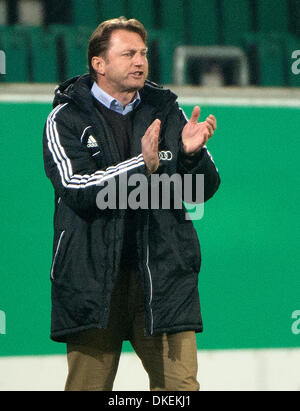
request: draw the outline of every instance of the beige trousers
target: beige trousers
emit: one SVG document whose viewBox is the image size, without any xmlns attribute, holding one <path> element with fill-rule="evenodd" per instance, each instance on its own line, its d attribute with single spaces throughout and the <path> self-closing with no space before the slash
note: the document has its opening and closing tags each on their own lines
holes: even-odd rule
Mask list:
<svg viewBox="0 0 300 411">
<path fill-rule="evenodd" d="M 189 331 L 172 334 L 166 334 L 151 336 L 144 336 L 144 300 L 137 273 L 133 271 L 122 270 L 113 293 L 111 303 L 111 309 L 108 326 L 105 330 L 92 329 L 77 334 L 67 345 L 68 374 L 65 389 L 67 391 L 112 391 L 121 353 L 123 340 L 128 339 L 143 365 L 149 377 L 150 391 L 199 391 L 199 385 L 197 378 L 197 349 L 195 331 Z M 133 392 L 136 387 L 132 386 Z"/>
</svg>

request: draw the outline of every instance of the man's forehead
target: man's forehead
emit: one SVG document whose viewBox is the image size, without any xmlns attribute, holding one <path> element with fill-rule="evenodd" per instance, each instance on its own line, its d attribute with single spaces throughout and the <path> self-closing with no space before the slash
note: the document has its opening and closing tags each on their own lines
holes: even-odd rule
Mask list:
<svg viewBox="0 0 300 411">
<path fill-rule="evenodd" d="M 118 30 L 113 31 L 110 38 L 110 47 L 130 48 L 131 49 L 146 49 L 147 47 L 144 42 L 141 36 L 137 33 L 122 29 L 118 29 Z"/>
</svg>

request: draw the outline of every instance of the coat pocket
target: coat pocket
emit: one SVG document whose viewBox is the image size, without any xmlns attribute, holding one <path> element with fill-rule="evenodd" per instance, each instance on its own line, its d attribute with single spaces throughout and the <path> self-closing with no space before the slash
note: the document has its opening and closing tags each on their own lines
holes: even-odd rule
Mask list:
<svg viewBox="0 0 300 411">
<path fill-rule="evenodd" d="M 53 258 L 50 275 L 51 280 L 54 280 L 55 274 L 54 276 L 55 271 L 55 267 L 59 253 L 61 249 L 63 238 L 65 234 L 65 230 L 63 230 L 60 234 L 57 244 L 55 252 Z"/>
</svg>

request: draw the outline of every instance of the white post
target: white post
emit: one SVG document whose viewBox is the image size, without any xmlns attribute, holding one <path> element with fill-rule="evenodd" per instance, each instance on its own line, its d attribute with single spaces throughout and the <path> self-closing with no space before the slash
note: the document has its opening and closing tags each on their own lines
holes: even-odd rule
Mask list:
<svg viewBox="0 0 300 411">
<path fill-rule="evenodd" d="M 5 312 L 1 311 L 0 312 L 0 334 L 6 334 L 6 316 Z"/>
<path fill-rule="evenodd" d="M 1 74 L 5 75 L 6 73 L 6 56 L 4 51 L 0 50 L 0 76 Z"/>
</svg>

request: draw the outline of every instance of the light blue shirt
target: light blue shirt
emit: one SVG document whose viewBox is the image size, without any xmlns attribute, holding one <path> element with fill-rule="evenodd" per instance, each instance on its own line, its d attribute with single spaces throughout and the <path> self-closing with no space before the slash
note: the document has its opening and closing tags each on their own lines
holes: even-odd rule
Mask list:
<svg viewBox="0 0 300 411">
<path fill-rule="evenodd" d="M 94 82 L 92 87 L 91 90 L 92 95 L 101 103 L 107 108 L 119 113 L 123 115 L 125 115 L 134 110 L 135 107 L 139 104 L 141 100 L 139 92 L 136 93 L 136 95 L 135 99 L 124 108 L 120 101 L 111 96 L 98 86 L 96 82 Z"/>
</svg>

